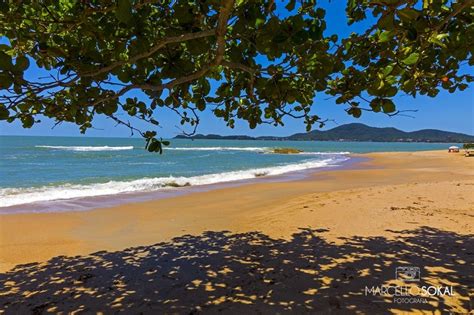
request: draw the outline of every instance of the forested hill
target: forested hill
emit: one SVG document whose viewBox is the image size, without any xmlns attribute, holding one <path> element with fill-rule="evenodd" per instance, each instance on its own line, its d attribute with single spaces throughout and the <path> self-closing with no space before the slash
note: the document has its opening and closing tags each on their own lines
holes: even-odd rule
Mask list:
<svg viewBox="0 0 474 315">
<path fill-rule="evenodd" d="M 210 139 L 233 140 L 295 140 L 299 141 L 303 140 L 318 141 L 361 141 L 384 142 L 448 142 L 453 143 L 470 142 L 474 142 L 474 136 L 465 134 L 444 131 L 432 129 L 427 129 L 411 132 L 407 132 L 394 128 L 377 128 L 358 123 L 353 123 L 339 126 L 329 130 L 324 131 L 316 130 L 306 133 L 299 133 L 284 137 L 267 136 L 253 137 L 243 135 L 229 136 L 224 136 L 212 134 L 206 135 L 198 134 L 194 136 L 190 137 L 179 135 L 174 138 L 179 139 Z"/>
</svg>

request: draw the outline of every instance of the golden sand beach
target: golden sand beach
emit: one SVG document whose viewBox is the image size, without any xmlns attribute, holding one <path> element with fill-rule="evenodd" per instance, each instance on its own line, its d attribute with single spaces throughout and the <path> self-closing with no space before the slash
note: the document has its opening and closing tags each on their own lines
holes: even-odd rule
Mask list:
<svg viewBox="0 0 474 315">
<path fill-rule="evenodd" d="M 27 310 L 40 306 L 41 310 L 124 311 L 133 308 L 134 312 L 152 309 L 159 312 L 244 311 L 249 305 L 265 312 L 319 312 L 362 313 L 433 312 L 449 311 L 467 313 L 473 300 L 474 226 L 474 159 L 441 151 L 375 153 L 360 155 L 369 159 L 351 168 L 318 172 L 304 179 L 295 181 L 251 183 L 236 187 L 224 188 L 165 199 L 78 212 L 13 214 L 0 216 L 0 251 L 2 278 L 5 282 L 0 294 L 12 307 L 19 296 L 29 301 L 23 307 Z M 398 265 L 420 267 L 423 284 L 453 286 L 456 294 L 452 296 L 431 296 L 422 304 L 398 304 L 386 298 L 367 296 L 363 287 L 394 283 L 395 269 Z"/>
</svg>

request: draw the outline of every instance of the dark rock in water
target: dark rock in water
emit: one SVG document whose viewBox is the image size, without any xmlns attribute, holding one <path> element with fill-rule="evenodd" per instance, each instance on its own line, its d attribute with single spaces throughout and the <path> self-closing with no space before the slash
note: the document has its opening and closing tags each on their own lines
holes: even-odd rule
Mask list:
<svg viewBox="0 0 474 315">
<path fill-rule="evenodd" d="M 292 148 L 276 148 L 272 150 L 272 153 L 281 154 L 297 154 L 303 152 L 303 151 L 298 149 Z"/>
</svg>

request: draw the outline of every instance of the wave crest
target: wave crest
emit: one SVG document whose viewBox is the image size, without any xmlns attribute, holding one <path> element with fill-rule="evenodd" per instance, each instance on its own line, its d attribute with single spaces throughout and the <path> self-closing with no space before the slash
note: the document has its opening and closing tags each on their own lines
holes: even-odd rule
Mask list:
<svg viewBox="0 0 474 315">
<path fill-rule="evenodd" d="M 128 181 L 111 181 L 103 183 L 97 183 L 85 185 L 73 184 L 67 184 L 59 186 L 45 186 L 33 188 L 8 188 L 0 189 L 0 207 L 6 207 L 32 203 L 79 198 L 112 195 L 123 193 L 146 192 L 154 191 L 162 189 L 171 189 L 175 187 L 206 185 L 233 181 L 250 179 L 265 176 L 279 175 L 290 172 L 300 171 L 312 168 L 319 168 L 333 165 L 348 159 L 348 157 L 338 157 L 319 160 L 311 160 L 305 162 L 268 167 L 245 170 L 241 170 L 217 173 L 188 177 L 177 177 L 171 176 L 167 177 L 145 178 Z"/>
</svg>

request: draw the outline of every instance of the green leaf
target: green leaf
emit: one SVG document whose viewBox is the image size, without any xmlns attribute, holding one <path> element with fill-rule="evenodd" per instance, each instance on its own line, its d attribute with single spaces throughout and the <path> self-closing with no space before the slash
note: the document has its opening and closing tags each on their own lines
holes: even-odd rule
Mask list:
<svg viewBox="0 0 474 315">
<path fill-rule="evenodd" d="M 398 15 L 403 22 L 411 22 L 418 18 L 419 14 L 419 12 L 414 9 L 410 8 L 405 8 L 403 9 L 398 11 Z"/>
<path fill-rule="evenodd" d="M 4 120 L 8 119 L 9 116 L 9 112 L 7 108 L 2 104 L 0 104 L 0 120 Z"/>
<path fill-rule="evenodd" d="M 258 27 L 261 25 L 263 25 L 265 23 L 265 19 L 261 18 L 256 18 L 255 22 L 255 26 Z"/>
<path fill-rule="evenodd" d="M 315 16 L 320 19 L 323 19 L 325 16 L 326 11 L 325 10 L 321 8 L 317 8 L 315 12 Z"/>
<path fill-rule="evenodd" d="M 12 70 L 13 66 L 12 64 L 12 60 L 11 56 L 10 56 L 5 53 L 1 51 L 0 52 L 0 70 Z"/>
<path fill-rule="evenodd" d="M 117 77 L 121 82 L 126 83 L 130 81 L 130 75 L 128 70 L 126 69 L 122 69 L 117 75 Z"/>
<path fill-rule="evenodd" d="M 348 110 L 348 112 L 349 114 L 356 118 L 359 118 L 360 117 L 362 112 L 360 108 L 354 107 L 353 107 Z"/>
<path fill-rule="evenodd" d="M 446 44 L 442 41 L 444 39 L 450 36 L 448 35 L 450 34 L 434 34 L 429 38 L 429 42 L 436 44 L 439 46 L 444 47 L 442 48 L 447 48 Z"/>
<path fill-rule="evenodd" d="M 209 95 L 210 89 L 210 85 L 208 81 L 209 80 L 203 80 L 202 87 L 202 92 L 205 97 L 208 93 Z"/>
<path fill-rule="evenodd" d="M 389 65 L 383 69 L 383 73 L 382 71 L 384 77 L 388 76 L 393 70 L 393 65 Z"/>
<path fill-rule="evenodd" d="M 115 14 L 117 18 L 120 22 L 127 23 L 131 20 L 132 16 L 132 8 L 131 1 L 129 0 L 118 0 L 118 5 L 115 11 Z"/>
<path fill-rule="evenodd" d="M 117 103 L 113 102 L 111 102 L 104 105 L 103 112 L 108 115 L 111 115 L 116 112 L 118 108 Z"/>
<path fill-rule="evenodd" d="M 381 102 L 382 104 L 381 100 L 376 98 L 377 99 L 373 99 L 370 103 L 370 107 L 372 108 L 373 112 L 380 112 L 381 108 Z"/>
<path fill-rule="evenodd" d="M 402 60 L 403 63 L 407 65 L 411 65 L 416 64 L 419 58 L 419 54 L 417 53 L 411 53 L 408 57 Z"/>
<path fill-rule="evenodd" d="M 395 87 L 393 86 L 389 86 L 391 87 L 387 88 L 384 94 L 388 97 L 392 97 L 396 95 L 398 91 L 399 90 Z"/>
<path fill-rule="evenodd" d="M 6 73 L 0 73 L 0 89 L 8 89 L 12 85 L 13 81 L 11 77 Z"/>
<path fill-rule="evenodd" d="M 438 34 L 436 35 L 436 39 L 441 40 L 445 38 L 448 38 L 449 36 L 449 34 L 445 33 L 441 33 L 443 34 Z"/>
<path fill-rule="evenodd" d="M 196 104 L 197 109 L 201 111 L 204 111 L 206 107 L 206 103 L 204 99 L 203 100 L 202 98 L 198 100 Z"/>
<path fill-rule="evenodd" d="M 394 27 L 394 17 L 393 13 L 389 13 L 389 14 L 384 15 L 379 19 L 377 23 L 380 28 L 383 29 L 388 30 L 392 30 Z"/>
<path fill-rule="evenodd" d="M 144 137 L 147 139 L 146 148 L 147 148 L 151 139 L 156 136 L 156 131 L 147 131 L 144 133 Z"/>
<path fill-rule="evenodd" d="M 405 91 L 409 91 L 413 90 L 413 89 L 415 86 L 415 81 L 413 80 L 408 80 L 403 83 L 403 87 Z"/>
<path fill-rule="evenodd" d="M 286 6 L 284 7 L 289 11 L 290 11 L 294 10 L 296 2 L 296 0 L 290 0 Z"/>
<path fill-rule="evenodd" d="M 21 118 L 22 122 L 23 129 L 24 128 L 31 128 L 35 122 L 33 117 L 29 115 Z"/>
<path fill-rule="evenodd" d="M 151 152 L 162 152 L 162 147 L 161 142 L 153 138 L 150 142 L 147 148 L 148 151 Z"/>
<path fill-rule="evenodd" d="M 379 34 L 379 38 L 378 42 L 381 43 L 387 42 L 388 41 L 392 39 L 393 37 L 394 32 L 392 31 L 383 31 L 383 32 Z"/>
<path fill-rule="evenodd" d="M 434 0 L 423 0 L 423 9 L 425 9 L 425 10 L 429 8 L 433 1 Z"/>
<path fill-rule="evenodd" d="M 171 145 L 170 144 L 170 141 L 168 141 L 164 140 L 163 142 L 162 140 L 162 145 L 167 146 Z"/>
<path fill-rule="evenodd" d="M 29 62 L 28 58 L 25 56 L 20 56 L 16 58 L 15 70 L 20 71 L 24 71 L 28 68 L 30 63 Z"/>
<path fill-rule="evenodd" d="M 396 108 L 395 105 L 392 100 L 388 99 L 383 99 L 382 102 L 382 108 L 384 113 L 391 113 L 395 112 Z"/>
</svg>

